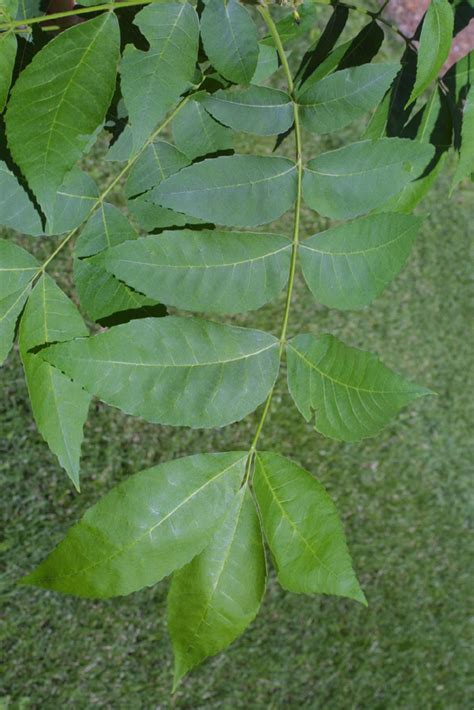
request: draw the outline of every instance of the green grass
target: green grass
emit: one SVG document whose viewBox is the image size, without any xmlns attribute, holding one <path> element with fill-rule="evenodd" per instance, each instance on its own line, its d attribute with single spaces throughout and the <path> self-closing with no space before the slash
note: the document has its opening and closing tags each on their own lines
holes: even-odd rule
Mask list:
<svg viewBox="0 0 474 710">
<path fill-rule="evenodd" d="M 428 215 L 407 268 L 370 309 L 355 313 L 337 313 L 316 304 L 299 277 L 289 331 L 333 332 L 350 344 L 377 352 L 388 366 L 439 393 L 406 409 L 378 438 L 351 445 L 332 442 L 316 434 L 301 418 L 286 393 L 283 372 L 260 446 L 294 457 L 319 478 L 333 495 L 344 521 L 354 563 L 369 601 L 369 609 L 338 598 L 303 597 L 282 592 L 272 571 L 260 617 L 240 640 L 186 679 L 174 699 L 170 699 L 172 658 L 166 631 L 165 604 L 167 582 L 129 597 L 102 602 L 81 600 L 16 586 L 15 581 L 40 561 L 78 517 L 107 490 L 133 472 L 159 462 L 190 453 L 248 446 L 258 415 L 224 430 L 199 432 L 148 425 L 94 402 L 86 429 L 81 496 L 77 495 L 34 428 L 17 353 L 1 369 L 0 434 L 1 507 L 5 537 L 1 546 L 6 570 L 2 585 L 4 622 L 1 630 L 5 662 L 0 694 L 9 708 L 105 708 L 129 710 L 167 708 L 320 708 L 325 710 L 411 708 L 465 709 L 473 704 L 468 672 L 473 661 L 468 621 L 472 556 L 468 536 L 469 453 L 472 442 L 473 408 L 469 385 L 472 339 L 469 334 L 469 226 L 472 221 L 472 192 L 465 186 L 448 200 L 449 175 L 445 175 L 422 207 Z M 238 321 L 277 332 L 284 297 L 279 302 Z M 70 287 L 70 258 L 65 256 L 51 270 L 63 286 Z M 306 236 L 327 226 L 305 211 L 302 232 Z M 49 253 L 53 239 L 35 243 L 36 253 Z M 284 229 L 290 229 L 290 217 L 283 220 Z"/>
</svg>

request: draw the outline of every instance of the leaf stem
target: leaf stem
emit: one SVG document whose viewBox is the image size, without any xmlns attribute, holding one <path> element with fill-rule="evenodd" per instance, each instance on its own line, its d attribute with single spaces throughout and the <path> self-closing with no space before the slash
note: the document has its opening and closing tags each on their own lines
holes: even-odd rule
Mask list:
<svg viewBox="0 0 474 710">
<path fill-rule="evenodd" d="M 298 104 L 295 100 L 293 78 L 288 63 L 284 48 L 276 26 L 267 7 L 259 5 L 258 9 L 264 20 L 273 39 L 283 67 L 287 82 L 289 92 L 292 100 L 294 116 L 295 136 L 295 152 L 297 171 L 297 191 L 295 204 L 291 256 L 285 306 L 279 340 L 279 358 L 281 362 L 285 346 L 295 279 L 297 259 L 299 244 L 300 218 L 302 199 L 302 183 L 303 173 L 301 129 Z M 275 389 L 275 384 L 267 397 L 249 452 L 244 481 L 247 482 L 250 478 L 257 445 L 269 412 Z"/>
</svg>

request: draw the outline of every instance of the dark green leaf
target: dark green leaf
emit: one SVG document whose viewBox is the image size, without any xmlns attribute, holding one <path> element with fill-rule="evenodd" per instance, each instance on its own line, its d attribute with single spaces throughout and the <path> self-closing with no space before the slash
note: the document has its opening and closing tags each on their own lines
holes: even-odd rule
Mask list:
<svg viewBox="0 0 474 710">
<path fill-rule="evenodd" d="M 48 343 L 63 341 L 75 337 L 88 335 L 88 331 L 79 313 L 73 304 L 49 276 L 43 275 L 36 285 L 29 298 L 21 321 L 19 344 L 33 412 L 38 429 L 52 451 L 75 485 L 79 490 L 79 468 L 80 452 L 83 436 L 83 426 L 86 420 L 91 397 L 82 388 L 42 359 L 40 353 L 35 353 L 35 349 Z"/>
<path fill-rule="evenodd" d="M 304 85 L 297 98 L 299 104 L 302 123 L 309 130 L 316 133 L 332 132 L 343 127 L 377 105 L 387 91 L 398 71 L 400 65 L 392 64 L 368 64 L 335 72 L 306 89 Z"/>
<path fill-rule="evenodd" d="M 183 568 L 174 573 L 168 598 L 168 624 L 174 650 L 175 662 L 174 688 L 188 671 L 208 657 L 220 652 L 241 635 L 257 614 L 265 591 L 266 571 L 264 550 L 259 520 L 251 494 L 246 486 L 241 488 L 231 504 L 222 525 L 215 534 L 208 547 Z"/>
<path fill-rule="evenodd" d="M 36 259 L 25 250 L 14 243 L 6 240 L 0 240 L 0 300 L 26 287 L 33 279 L 38 272 L 39 265 Z"/>
<path fill-rule="evenodd" d="M 27 284 L 27 286 L 0 300 L 0 364 L 2 366 L 10 351 L 14 340 L 17 321 L 20 314 L 28 297 L 30 288 Z"/>
<path fill-rule="evenodd" d="M 150 199 L 161 205 L 207 221 L 229 226 L 244 227 L 252 227 L 264 224 L 277 219 L 292 206 L 296 198 L 297 180 L 295 163 L 283 157 L 235 155 L 206 160 L 186 168 L 166 180 L 150 194 Z"/>
<path fill-rule="evenodd" d="M 225 515 L 239 487 L 244 471 L 246 454 L 241 452 L 218 454 L 202 454 L 174 460 L 140 472 L 113 489 L 95 505 L 87 511 L 82 520 L 71 528 L 65 538 L 41 565 L 23 580 L 24 583 L 78 596 L 102 598 L 124 595 L 156 583 L 176 569 L 183 566 L 204 549 Z"/>
<path fill-rule="evenodd" d="M 119 33 L 117 19 L 113 13 L 105 13 L 93 19 L 74 26 L 58 35 L 41 50 L 21 74 L 12 91 L 6 115 L 7 136 L 11 153 L 48 216 L 57 191 L 67 174 L 90 146 L 91 136 L 102 122 L 113 95 L 119 54 Z"/>
<path fill-rule="evenodd" d="M 78 168 L 74 168 L 67 176 L 63 184 L 59 187 L 52 205 L 50 217 L 47 224 L 46 233 L 53 235 L 71 231 L 83 223 L 97 203 L 99 195 L 98 187 L 91 176 Z"/>
<path fill-rule="evenodd" d="M 434 146 L 399 138 L 383 138 L 376 141 L 367 140 L 351 144 L 337 150 L 324 153 L 309 162 L 306 168 L 303 183 L 304 198 L 308 205 L 324 216 L 341 219 L 345 219 L 366 213 L 384 203 L 388 198 L 397 193 L 409 182 L 419 176 L 434 154 Z"/>
<path fill-rule="evenodd" d="M 236 313 L 259 308 L 278 295 L 288 279 L 291 248 L 291 242 L 285 237 L 275 234 L 183 230 L 177 232 L 173 231 L 127 243 L 108 251 L 105 256 L 105 267 L 118 278 L 130 286 L 163 303 L 190 310 L 226 313 Z"/>
<path fill-rule="evenodd" d="M 25 234 L 36 236 L 43 234 L 43 230 L 39 213 L 36 210 L 26 191 L 22 188 L 17 179 L 4 162 L 0 161 L 0 223 L 4 226 Z"/>
<path fill-rule="evenodd" d="M 286 131 L 294 122 L 293 106 L 289 95 L 284 92 L 272 88 L 257 86 L 250 87 L 238 90 L 221 90 L 207 96 L 200 101 L 203 105 L 218 121 L 236 130 L 261 135 L 274 135 Z"/>
<path fill-rule="evenodd" d="M 251 84 L 260 84 L 275 73 L 278 69 L 278 55 L 276 49 L 273 47 L 268 46 L 260 42 L 258 46 L 259 50 L 257 65 L 253 76 L 251 80 Z"/>
<path fill-rule="evenodd" d="M 141 196 L 129 201 L 128 206 L 131 213 L 137 221 L 141 228 L 147 232 L 173 227 L 183 227 L 188 224 L 201 224 L 201 220 L 189 217 L 185 215 L 169 209 L 161 207 L 148 201 L 147 196 L 148 192 Z"/>
<path fill-rule="evenodd" d="M 196 96 L 198 100 L 190 100 L 178 114 L 172 124 L 173 136 L 176 147 L 191 160 L 197 157 L 231 149 L 233 148 L 233 134 L 229 129 L 216 122 L 206 111 L 200 100 L 206 94 L 200 91 Z"/>
<path fill-rule="evenodd" d="M 304 277 L 315 298 L 329 308 L 356 309 L 369 305 L 385 288 L 404 266 L 413 244 L 422 219 L 417 217 L 399 214 L 384 213 L 360 218 L 315 235 L 301 243 L 300 254 Z"/>
<path fill-rule="evenodd" d="M 17 42 L 16 35 L 12 32 L 7 31 L 0 34 L 0 114 L 3 110 L 6 103 L 12 77 L 17 48 Z"/>
<path fill-rule="evenodd" d="M 159 4 L 155 3 L 146 7 L 137 14 L 134 21 L 149 42 L 150 48 L 145 52 L 131 45 L 126 46 L 121 65 L 121 87 L 129 115 L 135 150 L 140 148 L 166 114 L 176 104 L 178 97 L 192 85 L 197 58 L 199 34 L 198 18 L 195 9 L 188 3 L 173 3 Z"/>
<path fill-rule="evenodd" d="M 430 390 L 410 383 L 383 365 L 375 355 L 346 345 L 332 335 L 324 335 L 318 338 L 311 335 L 300 335 L 288 342 L 288 383 L 291 394 L 298 408 L 307 421 L 315 420 L 315 429 L 325 436 L 344 441 L 355 441 L 372 436 L 379 432 L 401 408 L 420 397 L 434 393 Z"/>
<path fill-rule="evenodd" d="M 366 600 L 354 573 L 341 522 L 333 502 L 323 486 L 306 471 L 293 462 L 277 454 L 265 452 L 257 454 L 253 486 L 261 514 L 264 531 L 274 559 L 280 584 L 289 591 L 310 594 L 329 594 L 351 598 L 366 605 Z"/>
<path fill-rule="evenodd" d="M 141 194 L 151 189 L 159 184 L 166 178 L 190 164 L 189 158 L 181 152 L 174 146 L 162 140 L 156 140 L 148 146 L 136 162 L 131 170 L 125 186 L 125 192 L 128 197 Z"/>
<path fill-rule="evenodd" d="M 60 369 L 75 381 L 107 403 L 152 422 L 178 426 L 203 427 L 223 426 L 239 420 L 251 412 L 264 400 L 275 381 L 279 369 L 278 340 L 264 332 L 215 323 L 199 319 L 171 316 L 166 318 L 148 318 L 118 326 L 92 337 L 52 346 L 40 352 L 43 358 Z"/>
</svg>

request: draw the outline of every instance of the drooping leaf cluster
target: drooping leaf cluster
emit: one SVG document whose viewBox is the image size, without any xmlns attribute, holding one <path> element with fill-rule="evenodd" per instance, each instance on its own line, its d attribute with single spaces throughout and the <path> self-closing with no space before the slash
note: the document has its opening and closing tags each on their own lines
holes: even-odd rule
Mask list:
<svg viewBox="0 0 474 710">
<path fill-rule="evenodd" d="M 193 455 L 142 471 L 108 493 L 72 527 L 61 544 L 24 581 L 44 588 L 86 597 L 103 598 L 130 593 L 173 574 L 168 601 L 170 632 L 176 657 L 175 683 L 207 656 L 218 653 L 242 633 L 257 613 L 266 588 L 265 540 L 281 586 L 292 592 L 332 594 L 366 602 L 353 570 L 337 509 L 320 483 L 295 463 L 257 446 L 284 357 L 289 391 L 301 415 L 322 435 L 349 442 L 376 435 L 404 406 L 431 392 L 385 367 L 375 355 L 354 348 L 328 333 L 288 332 L 294 276 L 299 268 L 313 298 L 329 308 L 349 310 L 368 307 L 406 264 L 422 219 L 410 213 L 427 193 L 451 146 L 459 153 L 454 185 L 472 174 L 474 164 L 472 54 L 440 75 L 467 4 L 433 0 L 416 35 L 401 41 L 399 61 L 385 62 L 380 56 L 386 34 L 400 34 L 382 15 L 337 3 L 331 8 L 310 0 L 297 7 L 223 0 L 144 3 L 132 11 L 104 9 L 85 3 L 73 26 L 61 33 L 43 24 L 39 8 L 19 11 L 15 0 L 0 0 L 0 108 L 3 112 L 0 165 L 0 224 L 12 231 L 0 243 L 0 361 L 5 361 L 16 335 L 37 427 L 78 490 L 82 431 L 92 397 L 147 421 L 175 426 L 221 427 L 244 418 L 266 403 L 247 451 Z M 287 289 L 280 331 L 269 333 L 225 322 L 223 316 L 256 310 Z M 366 117 L 366 128 L 356 141 L 314 156 L 305 150 L 305 134 L 331 134 Z M 112 181 L 100 189 L 80 164 L 104 132 L 111 137 L 106 158 L 117 171 Z M 71 244 L 77 306 L 47 272 L 56 255 Z M 235 154 L 235 133 L 275 137 L 275 152 L 263 155 Z M 41 264 L 18 243 L 15 233 L 28 237 L 58 236 L 52 254 Z M 322 233 L 301 234 L 301 205 L 339 223 Z M 261 229 L 292 209 L 295 214 L 292 235 Z M 351 12 L 362 12 L 367 22 L 354 37 L 347 22 Z M 282 141 L 295 140 L 294 159 L 279 153 Z M 114 206 L 114 192 L 121 189 L 127 201 L 126 213 Z M 324 16 L 328 22 L 321 33 L 314 32 Z"/>
</svg>

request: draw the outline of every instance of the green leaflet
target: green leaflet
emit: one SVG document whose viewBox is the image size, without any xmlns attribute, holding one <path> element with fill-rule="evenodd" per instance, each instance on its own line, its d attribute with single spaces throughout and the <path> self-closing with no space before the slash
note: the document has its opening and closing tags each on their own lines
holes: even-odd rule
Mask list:
<svg viewBox="0 0 474 710">
<path fill-rule="evenodd" d="M 410 252 L 422 219 L 414 216 L 390 213 L 384 213 L 364 217 L 317 234 L 302 242 L 300 246 L 300 258 L 305 280 L 316 299 L 330 308 L 349 309 L 357 309 L 369 305 L 385 288 L 404 266 Z"/>
<path fill-rule="evenodd" d="M 261 135 L 276 135 L 284 132 L 292 126 L 294 118 L 293 107 L 290 97 L 287 93 L 271 88 L 251 85 L 247 88 L 236 90 L 220 90 L 201 99 L 201 103 L 212 116 L 222 123 L 236 130 Z"/>
<path fill-rule="evenodd" d="M 444 167 L 447 153 L 443 153 L 434 167 L 425 175 L 407 184 L 399 193 L 392 197 L 377 210 L 377 212 L 388 212 L 411 213 L 415 208 L 425 197 L 431 188 Z"/>
<path fill-rule="evenodd" d="M 0 160 L 0 224 L 8 228 L 10 228 L 22 233 L 34 236 L 40 236 L 43 232 L 40 216 L 36 210 L 27 193 L 19 183 L 17 179 L 4 162 Z"/>
<path fill-rule="evenodd" d="M 406 184 L 419 176 L 435 153 L 432 145 L 401 138 L 383 138 L 375 141 L 365 140 L 320 155 L 307 164 L 303 181 L 303 195 L 307 204 L 324 216 L 340 219 L 346 219 L 366 213 L 386 202 L 389 197 L 398 193 Z"/>
<path fill-rule="evenodd" d="M 39 431 L 79 491 L 79 468 L 80 452 L 83 436 L 83 426 L 86 420 L 91 397 L 82 388 L 42 359 L 41 352 L 35 353 L 35 349 L 48 343 L 64 341 L 74 337 L 87 335 L 88 331 L 76 307 L 49 276 L 43 275 L 34 288 L 27 302 L 20 326 L 19 344 L 34 417 Z"/>
<path fill-rule="evenodd" d="M 417 57 L 416 81 L 408 103 L 410 103 L 420 96 L 427 87 L 437 76 L 441 68 L 448 57 L 452 41 L 454 18 L 453 10 L 448 0 L 431 0 L 426 14 L 423 23 Z"/>
<path fill-rule="evenodd" d="M 259 308 L 277 296 L 288 280 L 291 246 L 291 241 L 280 235 L 270 234 L 183 230 L 166 232 L 154 237 L 150 236 L 131 243 L 127 243 L 105 252 L 105 267 L 118 278 L 132 287 L 161 302 L 183 309 L 224 313 L 236 313 Z"/>
<path fill-rule="evenodd" d="M 215 153 L 219 151 L 229 150 L 233 148 L 233 134 L 229 129 L 216 122 L 206 111 L 202 104 L 202 99 L 198 100 L 190 100 L 180 111 L 172 123 L 173 138 L 177 148 L 191 160 L 197 157 Z M 203 91 L 196 94 L 197 99 L 205 95 Z"/>
<path fill-rule="evenodd" d="M 235 155 L 221 157 L 200 162 L 183 169 L 177 174 L 170 177 L 150 193 L 150 199 L 158 204 L 211 222 L 228 226 L 243 227 L 253 227 L 270 222 L 284 214 L 293 204 L 296 198 L 297 180 L 295 162 L 281 157 Z"/>
<path fill-rule="evenodd" d="M 314 417 L 316 430 L 325 436 L 344 441 L 355 441 L 372 436 L 382 429 L 400 409 L 421 396 L 434 394 L 431 390 L 411 384 L 382 364 L 375 355 L 346 345 L 332 335 L 324 335 L 318 338 L 308 334 L 297 336 L 289 341 L 287 354 L 288 364 L 288 383 L 290 392 L 299 410 L 308 422 Z"/>
<path fill-rule="evenodd" d="M 279 369 L 278 340 L 264 332 L 215 323 L 199 319 L 172 316 L 165 318 L 146 318 L 118 326 L 92 337 L 54 345 L 42 351 L 41 356 L 105 402 L 148 421 L 176 426 L 207 427 L 223 426 L 239 420 L 254 410 L 264 400 L 275 381 Z"/>
<path fill-rule="evenodd" d="M 79 24 L 58 35 L 43 48 L 21 74 L 12 91 L 5 118 L 8 143 L 13 156 L 48 217 L 58 188 L 63 182 L 66 175 L 89 147 L 91 136 L 102 122 L 113 95 L 119 54 L 119 32 L 117 19 L 113 13 L 105 13 L 95 18 Z"/>
<path fill-rule="evenodd" d="M 310 131 L 316 133 L 326 133 L 338 130 L 365 113 L 379 103 L 390 86 L 400 67 L 398 64 L 365 64 L 336 72 L 311 85 L 305 91 L 305 84 L 297 96 L 302 124 Z"/>
<path fill-rule="evenodd" d="M 189 3 L 167 3 L 162 5 L 154 3 L 146 7 L 136 15 L 134 22 L 149 42 L 150 47 L 147 53 L 131 45 L 127 46 L 124 52 L 120 70 L 122 92 L 129 115 L 135 150 L 140 148 L 158 124 L 175 104 L 181 94 L 189 88 L 192 83 L 197 59 L 199 36 L 199 26 L 196 11 Z"/>
<path fill-rule="evenodd" d="M 387 123 L 390 111 L 391 97 L 391 92 L 387 92 L 386 94 L 375 110 L 362 136 L 362 140 L 377 140 L 385 136 L 386 132 Z"/>
<path fill-rule="evenodd" d="M 256 68 L 251 80 L 251 84 L 260 84 L 275 73 L 278 69 L 278 55 L 275 49 L 260 42 L 258 46 L 259 53 Z"/>
<path fill-rule="evenodd" d="M 159 184 L 170 175 L 174 174 L 190 164 L 190 159 L 183 153 L 174 146 L 164 141 L 156 141 L 150 144 L 143 154 L 137 161 L 130 173 L 125 186 L 125 191 L 128 197 L 143 194 Z"/>
<path fill-rule="evenodd" d="M 25 250 L 14 243 L 6 240 L 0 240 L 0 301 L 14 293 L 26 287 L 31 282 L 38 271 L 39 265 L 35 258 Z"/>
<path fill-rule="evenodd" d="M 72 230 L 81 225 L 97 202 L 99 195 L 98 187 L 90 175 L 77 168 L 73 168 L 59 188 L 52 204 L 50 217 L 47 224 L 46 233 L 52 235 L 64 233 Z"/>
<path fill-rule="evenodd" d="M 94 320 L 101 320 L 112 314 L 143 307 L 155 303 L 141 294 L 129 288 L 118 280 L 104 268 L 102 253 L 110 247 L 129 241 L 134 244 L 138 236 L 124 215 L 115 207 L 107 203 L 102 203 L 101 207 L 95 212 L 86 225 L 76 244 L 74 264 L 74 274 L 77 290 L 83 309 Z"/>
<path fill-rule="evenodd" d="M 24 579 L 23 583 L 84 597 L 104 598 L 128 594 L 144 587 L 153 585 L 200 553 L 209 542 L 237 492 L 244 472 L 246 454 L 241 451 L 218 454 L 202 454 L 174 460 L 137 473 L 113 489 L 85 513 L 81 521 L 71 528 L 65 538 L 41 565 Z"/>
<path fill-rule="evenodd" d="M 130 212 L 136 220 L 140 227 L 147 232 L 151 232 L 155 230 L 173 227 L 182 227 L 193 224 L 202 224 L 201 220 L 189 217 L 185 215 L 152 203 L 147 200 L 147 192 L 145 194 L 129 201 L 128 206 Z"/>
<path fill-rule="evenodd" d="M 28 297 L 30 286 L 27 286 L 0 300 L 0 367 L 4 363 L 11 349 L 14 340 L 17 321 L 19 316 Z"/>
<path fill-rule="evenodd" d="M 366 605 L 366 600 L 353 571 L 342 525 L 333 502 L 323 486 L 309 473 L 293 462 L 277 454 L 264 452 L 257 454 L 253 487 L 260 511 L 263 527 L 275 564 L 280 584 L 290 592 L 312 594 L 329 594 L 351 598 Z"/>
<path fill-rule="evenodd" d="M 0 34 L 0 114 L 5 106 L 10 87 L 17 49 L 17 42 L 16 35 L 12 32 L 6 32 Z"/>
<path fill-rule="evenodd" d="M 457 165 L 452 184 L 453 188 L 463 179 L 470 176 L 474 171 L 474 85 L 471 86 L 465 100 L 463 109 L 462 130 L 462 141 L 459 156 L 459 161 Z"/>
<path fill-rule="evenodd" d="M 201 18 L 201 36 L 205 51 L 213 67 L 228 80 L 242 84 L 249 84 L 256 69 L 259 52 L 257 30 L 252 18 L 246 8 L 236 0 L 208 0 L 204 8 Z"/>
<path fill-rule="evenodd" d="M 299 22 L 296 22 L 292 12 L 289 12 L 275 24 L 283 46 L 297 39 L 302 35 L 314 29 L 317 19 L 318 10 L 313 4 L 309 3 L 302 3 L 298 5 Z M 274 41 L 273 36 L 269 35 L 262 40 L 262 43 L 274 47 Z"/>
<path fill-rule="evenodd" d="M 220 652 L 241 635 L 257 614 L 265 591 L 266 573 L 265 557 L 259 519 L 249 490 L 246 485 L 240 489 L 231 504 L 225 518 L 208 546 L 187 565 L 174 573 L 168 598 L 168 625 L 173 645 L 175 660 L 174 689 L 188 671 L 208 657 Z"/>
</svg>

